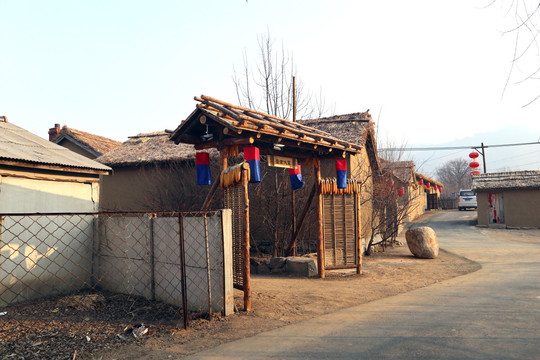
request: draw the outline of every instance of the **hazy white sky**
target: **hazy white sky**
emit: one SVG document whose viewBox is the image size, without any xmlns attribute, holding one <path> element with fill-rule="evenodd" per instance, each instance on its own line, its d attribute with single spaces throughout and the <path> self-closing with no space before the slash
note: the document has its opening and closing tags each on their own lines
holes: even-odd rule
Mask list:
<svg viewBox="0 0 540 360">
<path fill-rule="evenodd" d="M 9 121 L 43 137 L 55 123 L 120 140 L 139 133 L 175 128 L 195 107 L 193 96 L 205 94 L 233 103 L 237 102 L 232 79 L 233 66 L 241 67 L 244 50 L 253 59 L 257 54 L 257 36 L 268 31 L 293 54 L 299 77 L 307 88 L 323 93 L 327 103 L 334 104 L 336 114 L 370 110 L 383 137 L 397 143 L 420 144 L 440 144 L 509 126 L 528 128 L 516 141 L 537 141 L 540 136 L 540 101 L 525 108 L 521 107 L 540 92 L 537 84 L 510 85 L 502 99 L 502 93 L 513 55 L 514 35 L 501 33 L 511 28 L 503 1 L 485 9 L 486 1 L 463 0 L 449 1 L 345 1 L 287 0 L 143 1 L 127 0 L 59 1 L 1 0 L 0 61 L 0 114 L 8 117 Z"/>
</svg>

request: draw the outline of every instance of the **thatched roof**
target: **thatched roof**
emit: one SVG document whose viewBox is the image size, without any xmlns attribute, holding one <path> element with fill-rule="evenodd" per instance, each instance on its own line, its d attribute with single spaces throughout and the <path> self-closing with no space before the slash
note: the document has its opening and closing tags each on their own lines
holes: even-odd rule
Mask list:
<svg viewBox="0 0 540 360">
<path fill-rule="evenodd" d="M 8 122 L 5 118 L 0 118 L 0 165 L 12 166 L 43 169 L 55 171 L 106 174 L 111 170 L 110 168 L 61 146 L 46 140 L 19 127 Z"/>
<path fill-rule="evenodd" d="M 394 162 L 381 159 L 381 163 L 383 171 L 390 173 L 402 183 L 406 184 L 415 183 L 414 161 L 396 161 Z"/>
<path fill-rule="evenodd" d="M 369 130 L 373 130 L 373 124 L 371 121 L 371 115 L 368 111 L 364 112 L 354 113 L 316 119 L 302 120 L 296 121 L 300 124 L 320 130 L 332 135 L 334 137 L 357 145 L 364 146 Z"/>
<path fill-rule="evenodd" d="M 364 146 L 355 135 L 353 143 L 350 137 L 344 139 L 326 131 L 306 125 L 302 122 L 293 122 L 275 117 L 261 112 L 227 103 L 217 99 L 202 95 L 200 98 L 194 98 L 201 103 L 196 105 L 196 109 L 186 120 L 181 123 L 170 137 L 176 143 L 189 143 L 194 144 L 196 149 L 205 149 L 231 145 L 244 146 L 256 146 L 260 148 L 261 154 L 278 154 L 286 156 L 306 157 L 343 156 L 347 154 L 357 154 Z"/>
<path fill-rule="evenodd" d="M 473 176 L 473 180 L 472 189 L 478 192 L 489 191 L 527 189 L 540 189 L 540 171 L 518 171 L 514 172 L 507 172 L 491 173 L 476 175 Z"/>
<path fill-rule="evenodd" d="M 63 126 L 56 136 L 50 140 L 58 144 L 64 141 L 70 141 L 97 157 L 110 151 L 122 145 L 121 142 L 100 136 Z"/>
<path fill-rule="evenodd" d="M 428 182 L 434 185 L 444 187 L 444 184 L 433 179 L 429 177 L 418 172 L 415 172 L 415 175 L 417 179 L 423 179 L 424 183 L 426 183 Z"/>
<path fill-rule="evenodd" d="M 140 134 L 131 137 L 119 147 L 95 159 L 104 164 L 115 167 L 134 166 L 150 164 L 181 162 L 195 159 L 195 150 L 192 144 L 181 144 L 177 145 L 169 139 L 171 132 L 173 132 L 169 130 Z"/>
</svg>

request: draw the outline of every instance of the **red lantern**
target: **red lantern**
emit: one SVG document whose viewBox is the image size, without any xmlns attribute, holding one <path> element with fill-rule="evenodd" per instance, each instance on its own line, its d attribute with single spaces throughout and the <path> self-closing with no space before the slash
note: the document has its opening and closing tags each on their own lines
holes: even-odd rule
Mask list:
<svg viewBox="0 0 540 360">
<path fill-rule="evenodd" d="M 424 183 L 423 179 L 419 179 L 418 181 L 419 185 L 423 185 Z"/>
<path fill-rule="evenodd" d="M 398 187 L 398 194 L 399 196 L 403 196 L 405 194 L 405 190 L 404 187 L 400 187 L 399 189 Z"/>
<path fill-rule="evenodd" d="M 443 187 L 441 186 L 439 186 L 439 192 L 442 193 L 443 189 Z"/>
<path fill-rule="evenodd" d="M 472 168 L 476 168 L 480 166 L 479 162 L 475 161 L 472 162 L 468 165 Z"/>
<path fill-rule="evenodd" d="M 430 189 L 431 185 L 429 182 L 426 182 L 426 188 L 429 189 Z"/>
<path fill-rule="evenodd" d="M 481 174 L 480 171 L 476 170 L 473 171 L 469 174 L 473 175 L 477 175 Z"/>
<path fill-rule="evenodd" d="M 475 159 L 479 157 L 479 153 L 475 151 L 474 151 L 470 153 L 469 156 L 471 159 Z"/>
</svg>

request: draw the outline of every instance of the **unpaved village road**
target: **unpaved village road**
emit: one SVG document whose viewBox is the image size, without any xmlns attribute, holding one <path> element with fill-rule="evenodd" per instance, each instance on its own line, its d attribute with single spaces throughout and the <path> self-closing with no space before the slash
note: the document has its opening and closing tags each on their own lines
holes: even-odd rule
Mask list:
<svg viewBox="0 0 540 360">
<path fill-rule="evenodd" d="M 252 337 L 236 341 L 187 357 L 191 359 L 422 359 L 540 359 L 540 230 L 511 230 L 478 228 L 473 225 L 476 212 L 445 211 L 436 213 L 426 218 L 425 224 L 434 228 L 438 236 L 440 247 L 478 262 L 483 267 L 478 271 L 405 293 L 364 304 L 263 333 Z"/>
</svg>

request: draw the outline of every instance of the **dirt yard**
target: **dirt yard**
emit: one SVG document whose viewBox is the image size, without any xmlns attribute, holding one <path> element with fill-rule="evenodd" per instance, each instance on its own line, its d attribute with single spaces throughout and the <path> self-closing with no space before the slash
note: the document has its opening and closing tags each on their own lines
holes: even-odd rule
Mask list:
<svg viewBox="0 0 540 360">
<path fill-rule="evenodd" d="M 254 335 L 261 332 L 345 308 L 405 292 L 478 270 L 480 265 L 441 249 L 438 259 L 429 260 L 413 258 L 406 245 L 387 249 L 364 259 L 364 270 L 362 275 L 343 272 L 329 272 L 326 279 L 313 279 L 282 276 L 253 276 L 252 281 L 252 312 L 246 313 L 241 311 L 229 317 L 211 321 L 201 320 L 192 323 L 191 329 L 186 330 L 180 329 L 156 336 L 148 336 L 144 341 L 126 345 L 120 348 L 89 354 L 80 354 L 83 359 L 159 359 L 176 358 L 216 346 L 222 343 Z M 235 297 L 238 308 L 242 308 L 242 293 L 238 292 Z"/>
</svg>

